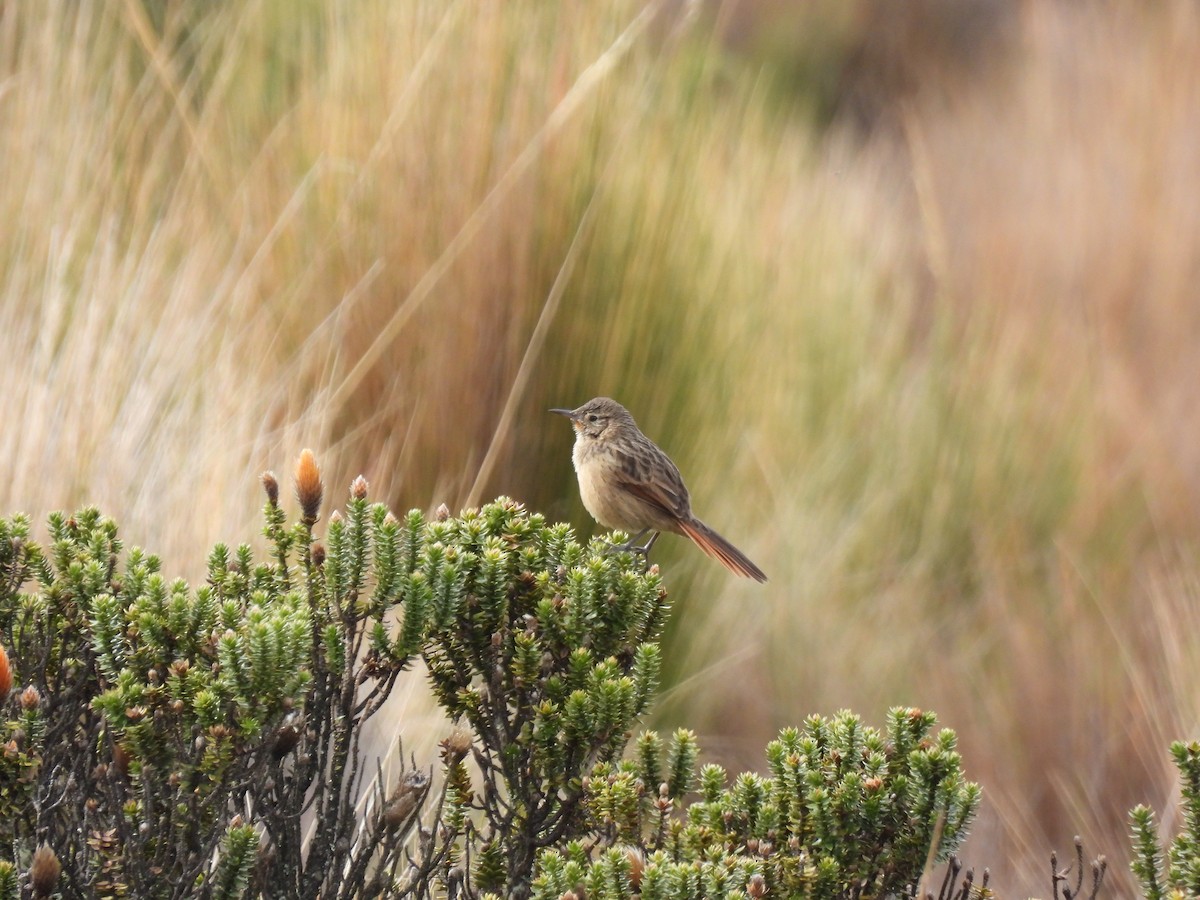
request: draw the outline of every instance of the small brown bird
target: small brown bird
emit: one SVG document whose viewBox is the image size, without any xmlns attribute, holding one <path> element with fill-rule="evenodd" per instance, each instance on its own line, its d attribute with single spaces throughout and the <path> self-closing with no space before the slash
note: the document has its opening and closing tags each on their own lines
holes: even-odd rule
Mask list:
<svg viewBox="0 0 1200 900">
<path fill-rule="evenodd" d="M 766 575 L 736 547 L 693 515 L 688 492 L 677 467 L 663 451 L 641 432 L 630 413 L 612 398 L 598 397 L 573 410 L 553 409 L 549 411 L 569 417 L 577 434 L 572 455 L 584 506 L 597 522 L 606 528 L 628 532 L 635 537 L 616 548 L 647 554 L 662 531 L 687 535 L 699 548 L 734 573 L 765 583 Z M 654 532 L 644 546 L 635 546 L 648 532 Z"/>
</svg>

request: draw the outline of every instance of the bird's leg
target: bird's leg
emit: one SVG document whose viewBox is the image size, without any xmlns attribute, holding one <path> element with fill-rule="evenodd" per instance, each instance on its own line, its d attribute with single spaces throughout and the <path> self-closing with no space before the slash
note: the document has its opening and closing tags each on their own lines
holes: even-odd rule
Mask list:
<svg viewBox="0 0 1200 900">
<path fill-rule="evenodd" d="M 637 552 L 645 558 L 648 559 L 648 554 L 659 537 L 661 532 L 655 531 L 644 545 L 638 548 L 635 548 L 635 552 Z M 639 537 L 645 534 L 644 530 Z"/>
<path fill-rule="evenodd" d="M 646 550 L 637 543 L 651 530 L 647 528 L 641 531 L 624 542 L 620 544 L 609 544 L 606 554 L 625 552 L 632 552 L 644 555 Z M 650 543 L 653 544 L 653 537 Z"/>
<path fill-rule="evenodd" d="M 625 552 L 631 552 L 642 557 L 644 563 L 648 568 L 648 554 L 662 532 L 654 531 L 644 545 L 639 543 L 651 529 L 645 528 L 622 544 L 610 544 L 606 554 Z"/>
</svg>

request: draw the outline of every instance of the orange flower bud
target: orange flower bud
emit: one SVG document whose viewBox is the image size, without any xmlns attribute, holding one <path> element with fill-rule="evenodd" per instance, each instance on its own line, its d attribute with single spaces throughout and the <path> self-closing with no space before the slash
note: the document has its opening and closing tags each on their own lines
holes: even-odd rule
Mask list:
<svg viewBox="0 0 1200 900">
<path fill-rule="evenodd" d="M 12 668 L 9 659 L 8 655 L 4 647 L 0 644 L 0 704 L 7 700 L 11 692 L 14 679 Z"/>
<path fill-rule="evenodd" d="M 295 470 L 295 484 L 296 494 L 302 510 L 302 521 L 310 526 L 317 522 L 323 495 L 323 485 L 313 452 L 305 448 L 301 453 Z"/>
</svg>

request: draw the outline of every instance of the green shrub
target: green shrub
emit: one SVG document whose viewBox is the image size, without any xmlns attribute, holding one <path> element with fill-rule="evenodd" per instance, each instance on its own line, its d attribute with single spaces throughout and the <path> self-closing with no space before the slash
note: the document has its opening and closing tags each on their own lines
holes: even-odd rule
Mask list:
<svg viewBox="0 0 1200 900">
<path fill-rule="evenodd" d="M 691 732 L 631 734 L 656 691 L 666 596 L 658 570 L 598 539 L 581 546 L 566 525 L 553 525 L 506 498 L 456 517 L 411 512 L 400 519 L 368 500 L 365 480 L 354 480 L 344 511 L 330 515 L 322 544 L 313 537 L 323 498 L 319 472 L 306 452 L 296 472 L 301 521 L 288 525 L 274 475 L 265 475 L 267 559 L 257 559 L 249 546 L 214 548 L 202 587 L 165 578 L 158 558 L 137 549 L 124 552 L 115 524 L 95 510 L 51 515 L 46 548 L 32 541 L 26 517 L 0 521 L 0 693 L 0 898 L 56 892 L 64 897 L 512 897 L 667 898 L 787 896 L 822 898 L 913 894 L 931 862 L 944 859 L 960 843 L 979 801 L 979 788 L 964 779 L 952 732 L 933 733 L 933 714 L 897 708 L 881 732 L 847 712 L 785 731 L 766 749 L 769 774 L 729 777 L 715 764 L 696 771 L 699 749 Z M 360 749 L 361 731 L 417 657 L 424 659 L 434 696 L 457 725 L 442 743 L 440 775 L 401 763 L 390 783 Z M 984 896 L 969 880 L 953 896 Z"/>
<path fill-rule="evenodd" d="M 586 795 L 601 847 L 611 848 L 592 859 L 576 846 L 543 854 L 533 896 L 539 900 L 553 900 L 582 884 L 592 900 L 623 900 L 639 895 L 643 898 L 744 897 L 758 881 L 783 896 L 813 899 L 897 895 L 915 890 L 930 857 L 944 859 L 961 840 L 979 802 L 979 787 L 963 779 L 952 731 L 931 735 L 934 716 L 914 709 L 893 709 L 886 734 L 865 726 L 858 717 L 846 711 L 829 720 L 813 715 L 802 729 L 787 729 L 767 749 L 770 777 L 745 772 L 730 783 L 723 768 L 707 764 L 698 776 L 700 799 L 687 806 L 685 818 L 671 816 L 674 806 L 692 785 L 697 748 L 690 732 L 677 732 L 664 759 L 661 739 L 644 733 L 631 760 L 595 768 Z"/>
<path fill-rule="evenodd" d="M 1183 829 L 1171 842 L 1165 855 L 1159 842 L 1153 810 L 1142 804 L 1131 811 L 1134 855 L 1131 866 L 1147 900 L 1162 900 L 1200 896 L 1200 741 L 1187 742 L 1176 742 L 1171 745 L 1171 754 L 1181 776 L 1181 808 L 1183 816 Z"/>
</svg>

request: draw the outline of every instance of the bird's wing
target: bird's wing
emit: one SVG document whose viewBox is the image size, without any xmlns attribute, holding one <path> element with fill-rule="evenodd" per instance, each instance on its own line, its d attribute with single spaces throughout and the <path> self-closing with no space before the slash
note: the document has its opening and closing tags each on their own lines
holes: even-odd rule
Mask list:
<svg viewBox="0 0 1200 900">
<path fill-rule="evenodd" d="M 686 519 L 690 517 L 690 501 L 688 491 L 676 466 L 657 446 L 647 442 L 630 451 L 620 450 L 617 454 L 620 466 L 619 477 L 622 485 L 631 493 L 648 504 L 658 508 L 670 516 Z"/>
</svg>

